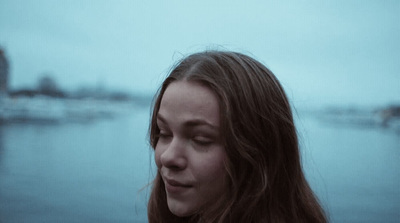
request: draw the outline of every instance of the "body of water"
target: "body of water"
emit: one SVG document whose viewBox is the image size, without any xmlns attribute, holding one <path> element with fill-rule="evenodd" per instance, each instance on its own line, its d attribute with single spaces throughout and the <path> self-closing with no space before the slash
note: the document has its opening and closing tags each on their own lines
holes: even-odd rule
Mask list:
<svg viewBox="0 0 400 223">
<path fill-rule="evenodd" d="M 343 223 L 375 223 L 383 222 L 400 223 L 400 134 L 392 129 L 388 129 L 377 127 L 353 126 L 322 122 L 314 117 L 302 115 L 298 124 L 303 152 L 303 165 L 309 181 L 314 190 L 322 202 L 332 222 Z"/>
<path fill-rule="evenodd" d="M 152 156 L 146 137 L 149 117 L 149 108 L 136 108 L 130 116 L 85 123 L 41 124 L 19 123 L 0 126 L 0 222 L 147 222 L 146 209 L 147 185 L 151 179 L 154 166 L 150 167 Z M 344 223 L 349 222 L 359 223 L 363 222 L 400 222 L 400 135 L 396 132 L 378 128 L 359 128 L 323 123 L 312 117 L 300 115 L 298 126 L 300 134 L 304 167 L 309 181 L 323 204 L 332 222 Z"/>
</svg>

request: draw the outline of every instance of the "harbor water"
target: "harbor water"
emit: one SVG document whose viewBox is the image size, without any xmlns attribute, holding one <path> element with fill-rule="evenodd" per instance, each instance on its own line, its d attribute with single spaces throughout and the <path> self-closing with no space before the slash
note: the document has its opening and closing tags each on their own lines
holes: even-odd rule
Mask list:
<svg viewBox="0 0 400 223">
<path fill-rule="evenodd" d="M 149 119 L 149 107 L 143 106 L 132 109 L 129 115 L 85 122 L 51 123 L 34 123 L 24 122 L 1 124 L 0 129 L 0 223 L 22 222 L 139 222 L 147 222 L 146 211 L 146 203 L 149 187 L 155 168 L 150 147 L 146 139 Z M 300 137 L 303 163 L 308 180 L 321 201 L 331 222 L 345 223 L 378 222 L 400 222 L 400 136 L 398 132 L 382 128 L 346 126 L 323 122 L 310 115 L 299 114 L 297 123 Z"/>
</svg>

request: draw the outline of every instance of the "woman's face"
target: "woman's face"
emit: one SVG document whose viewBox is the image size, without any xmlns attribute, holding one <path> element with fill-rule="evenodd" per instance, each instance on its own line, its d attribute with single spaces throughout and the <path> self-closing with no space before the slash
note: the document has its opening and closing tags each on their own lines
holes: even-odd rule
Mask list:
<svg viewBox="0 0 400 223">
<path fill-rule="evenodd" d="M 155 150 L 155 160 L 165 185 L 168 206 L 171 212 L 178 216 L 188 216 L 194 214 L 201 209 L 205 208 L 219 197 L 227 189 L 226 180 L 226 171 L 224 167 L 224 160 L 226 156 L 225 150 L 221 141 L 219 106 L 216 95 L 207 87 L 197 82 L 183 81 L 175 81 L 170 84 L 165 91 L 161 101 L 160 108 L 157 115 L 157 124 L 160 130 L 159 138 Z"/>
</svg>

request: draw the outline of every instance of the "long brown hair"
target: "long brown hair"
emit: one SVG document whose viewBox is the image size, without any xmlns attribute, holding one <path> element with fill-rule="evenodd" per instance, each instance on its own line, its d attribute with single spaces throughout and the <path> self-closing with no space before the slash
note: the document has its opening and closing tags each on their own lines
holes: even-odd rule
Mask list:
<svg viewBox="0 0 400 223">
<path fill-rule="evenodd" d="M 188 56 L 177 64 L 163 83 L 154 102 L 149 132 L 151 145 L 154 149 L 157 143 L 159 130 L 156 124 L 157 115 L 164 92 L 170 83 L 177 80 L 197 81 L 203 83 L 215 92 L 219 99 L 221 115 L 221 132 L 227 156 L 225 165 L 228 176 L 229 187 L 217 203 L 199 216 L 194 216 L 187 218 L 180 218 L 172 214 L 168 209 L 163 181 L 158 172 L 153 183 L 152 190 L 148 206 L 148 217 L 150 223 L 170 222 L 255 222 L 327 222 L 324 212 L 308 184 L 303 174 L 299 152 L 298 140 L 290 105 L 282 87 L 272 72 L 259 62 L 241 53 L 220 51 L 206 51 Z"/>
</svg>

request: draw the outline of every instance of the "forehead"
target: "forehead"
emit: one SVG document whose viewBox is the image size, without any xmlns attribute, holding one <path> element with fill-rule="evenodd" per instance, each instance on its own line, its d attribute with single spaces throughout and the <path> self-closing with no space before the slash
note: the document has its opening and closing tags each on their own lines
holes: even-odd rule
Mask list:
<svg viewBox="0 0 400 223">
<path fill-rule="evenodd" d="M 213 91 L 210 88 L 199 82 L 181 80 L 183 81 L 173 81 L 166 89 L 161 100 L 160 108 L 158 112 L 159 115 L 168 119 L 207 119 L 208 122 L 211 122 L 215 125 L 219 125 L 219 102 L 217 97 Z"/>
</svg>

